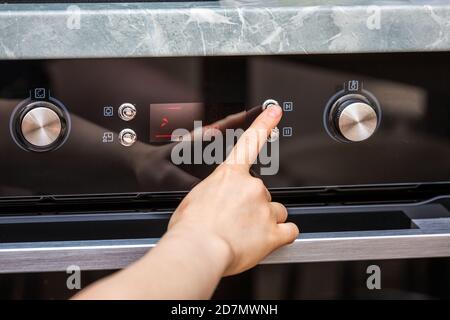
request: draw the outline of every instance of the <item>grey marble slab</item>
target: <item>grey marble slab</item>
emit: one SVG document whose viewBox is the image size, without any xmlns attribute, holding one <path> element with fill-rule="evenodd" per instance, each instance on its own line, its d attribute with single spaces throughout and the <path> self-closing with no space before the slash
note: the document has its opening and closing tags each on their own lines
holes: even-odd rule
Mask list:
<svg viewBox="0 0 450 320">
<path fill-rule="evenodd" d="M 65 4 L 0 4 L 0 59 L 107 57 L 189 56 L 267 54 L 343 53 L 358 52 L 438 51 L 450 50 L 450 0 L 421 1 L 417 0 L 378 1 L 372 0 L 310 1 L 290 0 L 266 1 L 260 0 L 212 2 L 155 3 Z"/>
</svg>

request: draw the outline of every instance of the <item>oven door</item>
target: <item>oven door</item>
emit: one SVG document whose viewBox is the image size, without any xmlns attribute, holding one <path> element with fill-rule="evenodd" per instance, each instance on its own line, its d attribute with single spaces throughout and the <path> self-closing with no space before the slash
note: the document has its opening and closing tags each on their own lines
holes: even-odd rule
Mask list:
<svg viewBox="0 0 450 320">
<path fill-rule="evenodd" d="M 450 256 L 450 197 L 443 196 L 417 203 L 380 205 L 347 205 L 302 207 L 288 206 L 289 220 L 297 224 L 302 232 L 295 242 L 272 253 L 261 263 L 282 263 L 413 258 Z M 171 211 L 159 209 L 105 212 L 97 208 L 97 212 L 89 211 L 61 215 L 47 214 L 36 216 L 0 216 L 0 272 L 6 273 L 52 271 L 64 271 L 70 266 L 75 265 L 84 270 L 113 269 L 122 268 L 139 258 L 154 247 L 165 232 Z"/>
</svg>

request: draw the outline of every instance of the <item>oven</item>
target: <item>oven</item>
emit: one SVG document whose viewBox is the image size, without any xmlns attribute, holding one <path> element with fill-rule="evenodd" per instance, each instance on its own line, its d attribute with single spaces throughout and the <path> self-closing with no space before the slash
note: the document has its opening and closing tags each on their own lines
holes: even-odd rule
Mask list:
<svg viewBox="0 0 450 320">
<path fill-rule="evenodd" d="M 276 263 L 432 257 L 450 256 L 450 52 L 425 53 L 410 53 L 384 53 L 245 56 L 6 60 L 0 61 L 0 148 L 0 258 L 1 272 L 60 271 L 75 263 L 85 270 L 122 268 L 137 259 L 154 246 L 165 231 L 171 214 L 185 194 L 216 167 L 235 141 L 183 139 L 204 127 L 225 133 L 229 129 L 245 129 L 253 118 L 272 103 L 278 103 L 284 111 L 282 120 L 267 142 L 267 159 L 259 159 L 250 172 L 264 181 L 275 199 L 288 207 L 289 219 L 299 226 L 301 234 L 294 243 L 271 254 L 262 263 Z"/>
</svg>

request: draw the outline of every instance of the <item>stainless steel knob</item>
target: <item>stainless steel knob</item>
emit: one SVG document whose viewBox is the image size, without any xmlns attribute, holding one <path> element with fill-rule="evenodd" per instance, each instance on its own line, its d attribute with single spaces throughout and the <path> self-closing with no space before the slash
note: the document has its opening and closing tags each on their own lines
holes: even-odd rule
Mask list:
<svg viewBox="0 0 450 320">
<path fill-rule="evenodd" d="M 346 94 L 329 103 L 325 113 L 325 120 L 327 132 L 334 138 L 339 141 L 346 142 L 358 142 L 363 141 L 371 137 L 375 132 L 380 122 L 381 111 L 375 99 L 361 94 Z"/>
<path fill-rule="evenodd" d="M 356 142 L 365 140 L 372 136 L 377 127 L 378 121 L 378 116 L 375 110 L 368 104 L 361 102 L 354 102 L 343 108 L 337 117 L 337 123 L 339 130 L 343 137 L 350 141 Z"/>
<path fill-rule="evenodd" d="M 123 129 L 119 134 L 119 140 L 122 145 L 128 147 L 132 145 L 136 142 L 137 138 L 137 136 L 134 130 L 130 129 L 126 128 L 128 129 Z"/>
<path fill-rule="evenodd" d="M 25 150 L 40 152 L 44 152 L 54 150 L 63 145 L 68 138 L 71 126 L 69 113 L 65 107 L 58 101 L 50 101 L 44 100 L 34 101 L 30 99 L 25 99 L 15 108 L 11 116 L 10 123 L 10 130 L 13 141 L 20 147 Z"/>
<path fill-rule="evenodd" d="M 123 103 L 119 108 L 118 113 L 120 118 L 125 121 L 129 121 L 135 118 L 136 114 L 137 113 L 136 108 L 133 104 L 129 103 Z"/>
<path fill-rule="evenodd" d="M 47 147 L 53 144 L 60 136 L 62 129 L 62 125 L 60 117 L 55 111 L 47 107 L 36 107 L 26 112 L 21 121 L 21 132 L 24 139 L 33 146 L 40 147 Z"/>
</svg>

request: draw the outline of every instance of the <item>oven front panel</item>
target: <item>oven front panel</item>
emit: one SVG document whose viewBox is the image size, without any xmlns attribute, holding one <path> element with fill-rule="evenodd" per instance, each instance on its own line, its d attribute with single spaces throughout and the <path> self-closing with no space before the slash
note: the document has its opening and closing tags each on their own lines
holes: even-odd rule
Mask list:
<svg viewBox="0 0 450 320">
<path fill-rule="evenodd" d="M 269 151 L 275 153 L 278 144 L 279 157 L 266 164 L 258 164 L 252 169 L 272 189 L 296 189 L 330 187 L 431 184 L 450 181 L 450 53 L 427 53 L 423 54 L 369 54 L 345 55 L 173 58 L 49 60 L 29 61 L 2 61 L 0 77 L 0 198 L 36 196 L 79 196 L 99 194 L 126 194 L 187 191 L 215 167 L 201 159 L 195 163 L 173 163 L 172 150 L 177 144 L 174 129 L 192 133 L 199 123 L 221 129 L 238 127 L 245 128 L 267 99 L 275 99 L 285 110 L 279 129 L 277 142 L 269 143 Z M 270 175 L 261 175 L 261 168 L 274 168 Z M 358 124 L 350 122 L 360 116 Z"/>
</svg>

